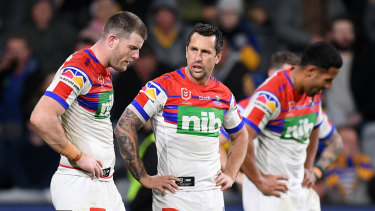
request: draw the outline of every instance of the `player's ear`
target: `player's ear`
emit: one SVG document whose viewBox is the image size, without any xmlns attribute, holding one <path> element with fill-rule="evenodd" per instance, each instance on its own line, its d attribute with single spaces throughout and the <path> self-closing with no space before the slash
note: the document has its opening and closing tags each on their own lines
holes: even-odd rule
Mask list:
<svg viewBox="0 0 375 211">
<path fill-rule="evenodd" d="M 222 51 L 218 53 L 215 57 L 215 64 L 218 64 L 220 62 L 222 55 Z"/>
<path fill-rule="evenodd" d="M 314 75 L 319 71 L 317 67 L 313 65 L 307 65 L 306 67 L 305 65 L 304 71 L 306 75 L 306 76 L 310 77 Z"/>
<path fill-rule="evenodd" d="M 107 40 L 108 45 L 110 48 L 114 48 L 117 44 L 119 41 L 118 36 L 114 34 L 109 34 L 106 40 Z"/>
</svg>

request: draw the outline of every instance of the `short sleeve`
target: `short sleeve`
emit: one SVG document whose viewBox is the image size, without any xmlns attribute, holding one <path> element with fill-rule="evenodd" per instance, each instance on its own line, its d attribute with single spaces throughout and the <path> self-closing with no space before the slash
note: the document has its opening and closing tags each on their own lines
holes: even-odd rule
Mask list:
<svg viewBox="0 0 375 211">
<path fill-rule="evenodd" d="M 250 102 L 244 110 L 242 115 L 245 119 L 245 122 L 256 131 L 260 133 L 270 120 L 274 119 L 279 115 L 281 111 L 281 107 L 280 102 L 276 95 L 268 91 L 257 91 L 251 98 Z"/>
<path fill-rule="evenodd" d="M 69 107 L 79 95 L 82 95 L 88 93 L 92 86 L 89 78 L 86 73 L 82 70 L 78 68 L 74 67 L 65 67 L 57 72 L 52 82 L 44 94 L 45 95 L 50 97 L 54 99 L 63 106 L 66 111 Z"/>
<path fill-rule="evenodd" d="M 127 108 L 131 109 L 142 121 L 146 122 L 153 116 L 162 109 L 167 100 L 167 94 L 163 87 L 162 87 L 157 83 L 153 81 L 150 81 L 141 89 L 139 93 L 136 97 Z"/>
<path fill-rule="evenodd" d="M 327 140 L 332 137 L 333 133 L 335 128 L 331 121 L 329 119 L 327 115 L 323 112 L 323 121 L 320 127 L 319 135 L 319 139 L 322 143 L 323 142 Z"/>
<path fill-rule="evenodd" d="M 320 127 L 322 124 L 324 119 L 322 110 L 321 101 L 319 101 L 319 111 L 317 112 L 317 116 L 316 121 L 314 127 L 314 129 Z"/>
<path fill-rule="evenodd" d="M 235 133 L 241 129 L 244 125 L 244 123 L 240 114 L 239 113 L 235 99 L 232 93 L 230 101 L 230 106 L 226 113 L 225 112 L 224 121 L 224 127 L 227 132 L 231 134 L 231 133 Z"/>
</svg>

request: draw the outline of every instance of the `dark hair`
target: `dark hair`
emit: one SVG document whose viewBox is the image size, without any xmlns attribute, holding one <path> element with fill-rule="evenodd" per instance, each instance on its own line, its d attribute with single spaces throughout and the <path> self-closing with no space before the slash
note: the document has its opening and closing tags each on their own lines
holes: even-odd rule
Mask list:
<svg viewBox="0 0 375 211">
<path fill-rule="evenodd" d="M 303 52 L 300 66 L 314 65 L 315 66 L 327 70 L 332 67 L 336 68 L 340 68 L 342 65 L 342 60 L 341 56 L 334 46 L 324 41 L 320 41 L 322 42 L 317 42 L 310 45 Z"/>
<path fill-rule="evenodd" d="M 145 25 L 141 19 L 133 13 L 125 11 L 122 11 L 117 13 L 110 17 L 110 19 L 105 23 L 103 31 L 102 36 L 106 37 L 110 32 L 117 34 L 118 36 L 122 36 L 127 37 L 133 32 L 135 32 L 139 35 L 145 40 L 147 39 L 147 29 Z"/>
<path fill-rule="evenodd" d="M 275 53 L 271 56 L 270 65 L 269 69 L 279 69 L 285 64 L 289 64 L 295 66 L 295 65 L 299 65 L 300 61 L 300 60 L 297 55 L 289 51 L 280 51 Z"/>
<path fill-rule="evenodd" d="M 216 27 L 210 24 L 196 23 L 198 24 L 195 24 L 187 40 L 186 46 L 188 46 L 191 40 L 192 35 L 195 33 L 197 33 L 203 36 L 210 36 L 215 35 L 215 46 L 216 54 L 220 53 L 222 51 L 223 45 L 223 36 L 221 31 Z"/>
</svg>

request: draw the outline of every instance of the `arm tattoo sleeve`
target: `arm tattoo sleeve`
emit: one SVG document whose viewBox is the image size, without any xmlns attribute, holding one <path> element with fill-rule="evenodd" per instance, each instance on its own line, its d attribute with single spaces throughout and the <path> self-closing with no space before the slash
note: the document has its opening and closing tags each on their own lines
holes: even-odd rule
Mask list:
<svg viewBox="0 0 375 211">
<path fill-rule="evenodd" d="M 128 167 L 133 176 L 139 181 L 141 177 L 145 175 L 146 171 L 142 161 L 139 156 L 138 149 L 138 138 L 137 131 L 142 128 L 144 124 L 138 117 L 134 112 L 127 108 L 126 109 L 119 120 L 114 132 L 118 143 L 121 155 Z"/>
<path fill-rule="evenodd" d="M 327 140 L 327 145 L 323 152 L 322 152 L 321 156 L 317 162 L 316 165 L 320 167 L 325 171 L 327 170 L 327 169 L 337 157 L 341 151 L 343 147 L 342 141 L 340 136 L 336 130 L 335 130 L 331 138 Z"/>
</svg>

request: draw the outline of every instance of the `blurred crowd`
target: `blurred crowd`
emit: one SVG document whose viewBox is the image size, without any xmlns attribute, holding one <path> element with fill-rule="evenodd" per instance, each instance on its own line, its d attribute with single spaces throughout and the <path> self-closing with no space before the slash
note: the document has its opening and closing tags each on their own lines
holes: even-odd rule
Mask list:
<svg viewBox="0 0 375 211">
<path fill-rule="evenodd" d="M 104 24 L 111 15 L 120 10 L 125 10 L 135 13 L 146 23 L 148 30 L 148 38 L 140 52 L 140 56 L 124 74 L 113 71 L 113 79 L 115 99 L 111 115 L 112 120 L 115 125 L 125 108 L 137 94 L 139 89 L 148 81 L 160 75 L 185 66 L 185 46 L 187 37 L 192 25 L 197 22 L 212 23 L 221 29 L 225 37 L 222 60 L 215 68 L 213 75 L 230 88 L 238 101 L 252 95 L 255 89 L 266 79 L 271 55 L 279 51 L 289 50 L 299 56 L 308 44 L 324 40 L 332 43 L 341 53 L 343 60 L 343 66 L 331 89 L 324 92 L 324 107 L 325 111 L 344 139 L 344 148 L 339 157 L 326 173 L 325 178 L 315 186 L 324 204 L 366 204 L 375 203 L 375 182 L 373 178 L 375 162 L 375 69 L 375 32 L 375 0 L 170 0 L 79 0 L 0 0 L 0 191 L 16 187 L 24 189 L 44 189 L 49 187 L 50 179 L 57 167 L 60 156 L 46 145 L 34 132 L 29 125 L 29 118 L 33 108 L 43 94 L 59 67 L 70 54 L 77 50 L 94 43 L 99 39 Z M 120 156 L 117 160 L 115 179 L 127 177 L 126 170 Z M 141 141 L 152 132 L 145 128 L 139 136 Z M 229 191 L 241 191 L 239 187 Z"/>
</svg>

